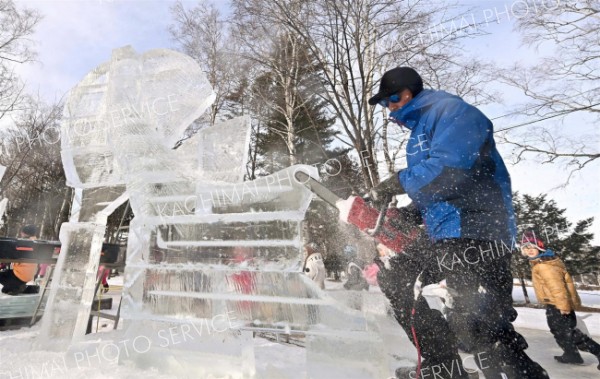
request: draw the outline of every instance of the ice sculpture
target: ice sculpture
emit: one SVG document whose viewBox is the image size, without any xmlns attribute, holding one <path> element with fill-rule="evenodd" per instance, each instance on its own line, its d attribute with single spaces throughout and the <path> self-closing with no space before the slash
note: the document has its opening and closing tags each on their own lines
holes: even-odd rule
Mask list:
<svg viewBox="0 0 600 379">
<path fill-rule="evenodd" d="M 154 50 L 140 56 L 130 47 L 114 50 L 111 61 L 101 65 L 91 72 L 72 90 L 66 103 L 61 128 L 61 153 L 68 184 L 76 188 L 74 209 L 69 223 L 62 226 L 60 236 L 62 246 L 52 283 L 48 306 L 43 319 L 41 345 L 48 349 L 60 348 L 56 341 L 76 339 L 84 336 L 93 296 L 94 286 L 107 217 L 131 195 L 126 190 L 123 172 L 128 170 L 125 156 L 145 147 L 135 141 L 136 137 L 149 143 L 145 161 L 150 164 L 153 156 L 162 157 L 159 151 L 152 151 L 152 139 L 159 140 L 172 147 L 190 123 L 200 116 L 213 100 L 214 95 L 200 68 L 192 59 L 182 54 L 167 50 Z M 159 133 L 148 132 L 146 128 L 155 128 Z M 172 161 L 163 165 L 177 166 L 177 162 Z M 122 136 L 127 141 L 118 141 Z M 157 147 L 163 145 L 155 141 Z"/>
<path fill-rule="evenodd" d="M 255 331 L 300 332 L 307 334 L 308 377 L 322 377 L 325 371 L 349 378 L 381 378 L 387 370 L 379 338 L 372 325 L 362 314 L 347 309 L 325 295 L 302 271 L 302 223 L 312 195 L 294 176 L 299 169 L 317 178 L 317 169 L 309 166 L 295 166 L 253 181 L 242 182 L 249 139 L 249 120 L 244 117 L 210 126 L 197 125 L 201 130 L 177 149 L 173 149 L 191 123 L 198 119 L 214 98 L 211 88 L 197 64 L 189 57 L 167 50 L 154 50 L 139 55 L 130 47 L 114 50 L 111 61 L 100 66 L 86 77 L 70 94 L 62 130 L 62 155 L 69 183 L 82 190 L 78 215 L 61 229 L 61 242 L 69 248 L 58 264 L 60 282 L 53 289 L 51 316 L 44 320 L 43 333 L 47 341 L 72 334 L 74 343 L 81 338 L 83 323 L 88 317 L 93 287 L 91 273 L 95 275 L 106 213 L 128 197 L 135 216 L 130 226 L 123 296 L 123 340 L 144 342 L 143 348 L 131 349 L 120 356 L 120 361 L 146 368 L 153 367 L 179 377 L 202 378 L 209 377 L 252 378 L 256 375 L 252 336 Z M 87 139 L 77 134 L 78 128 L 86 131 Z"/>
</svg>

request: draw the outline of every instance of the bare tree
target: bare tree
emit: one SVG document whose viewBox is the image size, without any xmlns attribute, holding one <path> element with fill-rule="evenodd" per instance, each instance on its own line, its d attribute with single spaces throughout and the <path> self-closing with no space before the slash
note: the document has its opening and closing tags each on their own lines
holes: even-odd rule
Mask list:
<svg viewBox="0 0 600 379">
<path fill-rule="evenodd" d="M 564 120 L 566 116 L 576 114 L 594 124 L 600 120 L 600 42 L 600 2 L 596 0 L 579 0 L 568 2 L 559 2 L 552 8 L 537 9 L 542 6 L 534 1 L 521 2 L 520 14 L 528 15 L 517 20 L 516 29 L 522 33 L 523 41 L 527 46 L 546 51 L 552 47 L 553 51 L 530 67 L 518 64 L 502 72 L 501 78 L 506 83 L 519 89 L 529 98 L 516 113 L 534 118 L 534 120 L 510 127 L 513 129 L 547 119 Z M 600 157 L 598 149 L 598 133 L 588 134 L 575 139 L 549 132 L 547 128 L 538 128 L 516 137 L 505 137 L 506 141 L 515 146 L 516 159 L 522 159 L 527 153 L 537 156 L 546 162 L 561 162 L 570 167 L 570 176 Z M 534 134 L 536 138 L 528 138 Z"/>
<path fill-rule="evenodd" d="M 505 134 L 498 137 L 499 141 L 513 145 L 513 156 L 515 164 L 524 160 L 528 154 L 536 155 L 539 160 L 544 164 L 551 164 L 563 160 L 568 172 L 568 175 L 565 181 L 561 183 L 558 187 L 564 187 L 569 183 L 574 174 L 578 172 L 600 157 L 597 147 L 591 146 L 585 142 L 585 138 L 581 140 L 575 140 L 571 138 L 562 137 L 558 137 L 546 129 L 542 128 L 533 128 L 529 133 L 523 134 L 517 138 L 513 138 Z M 586 138 L 593 141 L 592 135 Z"/>
<path fill-rule="evenodd" d="M 465 82 L 471 75 L 464 75 L 465 67 L 471 72 L 479 71 L 478 62 L 467 64 L 462 63 L 457 50 L 457 41 L 461 38 L 456 31 L 431 38 L 419 38 L 419 28 L 425 29 L 432 24 L 435 17 L 443 15 L 446 4 L 415 1 L 375 0 L 354 1 L 326 0 L 307 1 L 295 0 L 238 0 L 233 3 L 242 6 L 245 13 L 254 15 L 264 23 L 277 27 L 272 32 L 279 32 L 280 28 L 284 28 L 302 43 L 318 61 L 321 76 L 322 94 L 336 116 L 344 135 L 342 142 L 355 149 L 359 157 L 365 186 L 369 188 L 379 183 L 378 161 L 377 157 L 379 150 L 390 153 L 390 140 L 384 140 L 383 146 L 379 144 L 385 112 L 376 116 L 374 107 L 368 105 L 367 100 L 374 91 L 376 81 L 385 70 L 398 65 L 412 65 L 421 71 L 428 82 L 435 85 L 444 83 L 444 88 L 455 87 L 462 90 L 462 95 L 481 95 L 475 84 Z M 389 169 L 394 167 L 393 154 L 384 154 Z M 384 130 L 383 138 L 390 137 Z"/>
<path fill-rule="evenodd" d="M 35 54 L 31 47 L 32 43 L 29 39 L 41 17 L 37 12 L 29 9 L 18 9 L 12 0 L 0 0 L 0 116 L 0 120 L 8 113 L 17 109 L 19 104 L 23 99 L 23 90 L 24 86 L 15 73 L 15 66 L 35 59 Z"/>
<path fill-rule="evenodd" d="M 2 154 L 0 154 L 0 164 L 7 167 L 0 189 L 0 196 L 9 198 L 9 207 L 7 211 L 7 222 L 4 227 L 6 235 L 14 235 L 22 223 L 34 223 L 40 227 L 40 236 L 57 239 L 60 226 L 68 216 L 71 203 L 71 189 L 66 186 L 60 153 L 60 130 L 58 123 L 62 113 L 62 105 L 45 106 L 39 101 L 27 97 L 26 110 L 14 115 L 15 127 L 4 132 L 1 136 L 4 144 Z"/>
<path fill-rule="evenodd" d="M 258 149 L 259 140 L 261 132 L 261 120 L 256 120 L 258 121 L 252 123 L 251 127 L 250 144 L 250 148 L 248 152 L 248 162 L 246 167 L 246 171 L 245 180 L 252 180 L 256 179 L 257 175 L 257 171 L 259 162 Z"/>
<path fill-rule="evenodd" d="M 296 120 L 305 105 L 317 96 L 318 87 L 315 82 L 316 77 L 314 64 L 311 60 L 310 52 L 299 37 L 271 18 L 266 18 L 261 11 L 263 0 L 232 1 L 233 11 L 231 20 L 238 49 L 238 59 L 245 61 L 256 69 L 250 91 L 253 107 L 253 116 L 260 118 L 263 126 L 270 132 L 278 136 L 286 148 L 285 154 L 290 165 L 297 164 L 297 135 Z"/>
<path fill-rule="evenodd" d="M 226 21 L 213 3 L 206 1 L 200 1 L 193 9 L 186 9 L 180 0 L 171 7 L 171 11 L 174 22 L 169 29 L 172 36 L 183 52 L 195 59 L 204 70 L 216 94 L 216 99 L 210 108 L 209 121 L 213 125 L 218 114 L 225 118 L 229 116 L 224 113 L 228 100 L 232 99 L 232 94 L 240 91 L 245 82 L 244 69 L 232 53 L 232 47 Z"/>
</svg>

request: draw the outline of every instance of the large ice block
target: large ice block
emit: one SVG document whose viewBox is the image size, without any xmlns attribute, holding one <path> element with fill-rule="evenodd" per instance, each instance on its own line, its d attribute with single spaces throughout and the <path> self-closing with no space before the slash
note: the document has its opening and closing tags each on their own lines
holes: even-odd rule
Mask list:
<svg viewBox="0 0 600 379">
<path fill-rule="evenodd" d="M 82 284 L 90 281 L 95 282 L 97 271 L 97 263 L 94 271 L 94 262 L 99 262 L 102 244 L 104 240 L 105 225 L 88 222 L 86 223 L 66 223 L 61 226 L 60 237 L 62 245 L 60 257 L 57 263 L 51 286 L 51 290 L 42 322 L 42 331 L 39 343 L 42 347 L 53 350 L 62 350 L 65 344 L 70 343 L 73 337 L 82 337 L 84 333 L 76 331 L 76 325 L 87 324 L 87 318 L 79 321 L 79 317 L 87 317 L 93 301 L 93 285 L 91 289 Z"/>
<path fill-rule="evenodd" d="M 70 220 L 71 224 L 65 224 L 61 236 L 63 243 L 50 295 L 57 302 L 49 302 L 42 330 L 42 341 L 47 341 L 46 349 L 61 345 L 50 341 L 61 336 L 76 340 L 84 334 L 92 298 L 99 255 L 107 217 L 137 189 L 134 183 L 145 182 L 144 172 L 167 179 L 171 172 L 183 172 L 185 165 L 171 154 L 165 154 L 182 137 L 188 125 L 199 117 L 214 99 L 214 94 L 199 65 L 188 56 L 169 50 L 154 50 L 139 55 L 129 46 L 114 51 L 110 62 L 103 63 L 87 75 L 70 93 L 65 105 L 64 116 L 61 122 L 61 153 L 68 184 L 76 188 L 73 211 Z M 164 169 L 164 176 L 155 170 L 144 170 L 145 166 Z M 126 172 L 130 178 L 127 192 L 124 185 Z M 145 148 L 143 157 L 135 154 Z M 132 159 L 128 159 L 128 151 L 132 151 Z M 135 201 L 142 197 L 134 195 Z"/>
<path fill-rule="evenodd" d="M 252 338 L 252 332 L 303 333 L 307 336 L 310 359 L 328 360 L 327 368 L 348 367 L 345 378 L 383 378 L 386 365 L 375 323 L 360 312 L 349 309 L 328 296 L 302 273 L 304 216 L 313 195 L 293 174 L 300 170 L 318 179 L 316 167 L 294 166 L 252 181 L 243 181 L 249 143 L 249 118 L 242 117 L 208 126 L 198 119 L 214 99 L 214 94 L 199 66 L 189 57 L 167 50 L 154 50 L 141 54 L 127 47 L 114 50 L 111 60 L 92 71 L 69 95 L 62 127 L 62 157 L 69 184 L 77 188 L 75 210 L 69 223 L 61 228 L 61 239 L 66 249 L 59 262 L 51 299 L 57 302 L 44 322 L 43 339 L 66 338 L 71 334 L 74 343 L 81 339 L 81 328 L 88 312 L 104 226 L 109 212 L 128 197 L 135 217 L 130 224 L 122 308 L 123 339 L 148 341 L 149 348 L 120 355 L 120 362 L 145 368 L 152 367 L 180 377 L 203 377 L 254 378 L 256 374 Z M 179 142 L 192 122 L 198 123 L 200 131 L 179 146 Z M 322 365 L 308 364 L 309 377 L 323 377 Z M 339 351 L 341 340 L 347 348 Z M 209 331 L 198 333 L 204 325 Z"/>
<path fill-rule="evenodd" d="M 102 245 L 104 241 L 107 217 L 119 206 L 128 200 L 121 185 L 116 187 L 84 190 L 82 196 L 86 205 L 79 214 L 79 219 L 71 222 L 62 224 L 60 232 L 61 249 L 52 279 L 49 297 L 42 322 L 42 330 L 39 346 L 51 350 L 61 350 L 64 344 L 81 339 L 85 333 L 93 299 Z"/>
<path fill-rule="evenodd" d="M 172 50 L 156 49 L 139 55 L 130 46 L 114 50 L 111 61 L 102 64 L 87 75 L 70 93 L 67 101 L 61 126 L 61 153 L 69 185 L 79 188 L 109 186 L 123 183 L 123 164 L 127 161 L 116 159 L 115 152 L 125 154 L 131 141 L 147 148 L 155 145 L 171 148 L 182 138 L 187 127 L 211 105 L 215 96 L 210 85 L 198 64 L 190 57 Z M 146 151 L 146 158 L 168 159 L 168 155 L 154 153 L 151 148 Z M 121 136 L 127 136 L 127 140 L 120 140 Z"/>
<path fill-rule="evenodd" d="M 180 329 L 190 322 L 201 324 L 226 314 L 235 316 L 237 330 L 244 331 L 302 332 L 308 335 L 311 360 L 320 354 L 332 358 L 327 367 L 334 367 L 351 357 L 344 365 L 349 370 L 348 378 L 379 378 L 387 367 L 376 327 L 359 312 L 350 310 L 329 297 L 302 273 L 303 245 L 302 232 L 304 216 L 313 194 L 295 179 L 294 173 L 299 170 L 317 178 L 317 169 L 309 166 L 293 166 L 275 174 L 252 181 L 237 183 L 208 183 L 199 181 L 195 187 L 171 186 L 152 193 L 142 210 L 146 211 L 143 221 L 136 218 L 131 225 L 122 316 L 126 324 L 140 329 L 139 325 L 146 325 L 151 330 Z M 176 367 L 189 366 L 190 372 L 194 372 L 194 362 L 186 359 L 188 349 L 195 349 L 199 356 L 213 356 L 211 344 L 188 346 L 181 354 L 173 352 L 179 347 L 170 346 L 174 361 L 162 370 L 169 371 Z M 247 342 L 237 339 L 228 331 L 223 334 L 220 354 L 234 361 Z M 231 372 L 232 377 L 251 378 L 242 372 L 253 372 L 249 364 L 243 371 Z M 343 353 L 334 346 L 341 340 L 353 348 Z M 310 377 L 318 376 L 321 365 L 309 364 Z M 127 357 L 138 364 L 148 359 L 143 357 Z"/>
</svg>

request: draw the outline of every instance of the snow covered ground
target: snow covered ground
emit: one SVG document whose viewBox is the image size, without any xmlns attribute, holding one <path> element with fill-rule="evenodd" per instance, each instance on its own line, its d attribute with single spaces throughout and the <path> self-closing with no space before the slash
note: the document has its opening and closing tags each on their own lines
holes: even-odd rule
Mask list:
<svg viewBox="0 0 600 379">
<path fill-rule="evenodd" d="M 578 325 L 579 329 L 585 332 L 589 335 L 600 336 L 600 291 L 578 291 L 584 306 L 589 307 L 598 308 L 599 312 L 594 313 L 588 312 L 577 311 Z M 515 326 L 525 328 L 547 331 L 549 331 L 545 316 L 545 310 L 541 309 L 537 309 L 518 307 L 519 316 L 515 322 Z M 518 303 L 524 303 L 524 295 L 520 286 L 513 287 L 513 300 Z M 532 287 L 527 287 L 528 295 L 532 303 L 537 304 L 538 302 Z M 600 379 L 600 371 L 598 376 Z M 595 339 L 600 341 L 600 338 Z"/>
<path fill-rule="evenodd" d="M 32 347 L 39 332 L 39 324 L 31 328 L 0 332 L 0 379 L 36 379 L 46 378 L 77 379 L 145 378 L 154 379 L 179 378 L 175 376 L 161 374 L 155 371 L 141 370 L 130 367 L 104 362 L 101 369 L 92 365 L 81 364 L 77 367 L 65 364 L 66 354 L 53 352 L 37 351 Z M 548 371 L 552 379 L 567 379 L 576 378 L 585 379 L 600 378 L 600 371 L 596 370 L 597 361 L 591 354 L 581 353 L 586 363 L 582 366 L 562 365 L 554 361 L 553 356 L 562 354 L 559 348 L 556 344 L 547 328 L 544 310 L 518 307 L 519 317 L 515 323 L 516 327 L 526 338 L 530 346 L 528 352 L 532 358 L 541 363 Z M 263 338 L 255 338 L 255 353 L 257 364 L 257 378 L 306 379 L 306 351 L 302 347 L 274 342 Z M 394 367 L 409 365 L 416 357 L 416 352 L 407 337 L 392 318 L 385 318 L 380 325 L 386 335 L 386 348 L 390 355 L 390 375 Z M 586 313 L 582 312 L 578 315 L 584 320 L 587 328 L 597 341 L 600 341 L 600 313 Z M 364 299 L 376 309 L 383 303 L 383 296 L 377 287 L 371 287 L 370 292 L 363 292 Z M 342 288 L 341 283 L 327 281 L 327 289 L 333 297 L 347 298 L 352 294 Z M 600 303 L 600 291 L 581 291 L 583 301 L 585 305 L 598 307 Z M 121 281 L 121 277 L 110 279 L 111 291 L 108 295 L 117 295 Z M 111 331 L 113 322 L 100 320 L 101 331 Z M 523 301 L 521 287 L 515 286 L 513 294 L 517 302 Z M 468 355 L 462 354 L 468 368 L 474 368 L 473 359 Z M 532 301 L 536 301 L 533 292 L 529 287 L 529 295 Z M 113 312 L 119 304 L 116 300 L 113 305 Z M 330 376 L 322 379 L 338 379 Z"/>
</svg>

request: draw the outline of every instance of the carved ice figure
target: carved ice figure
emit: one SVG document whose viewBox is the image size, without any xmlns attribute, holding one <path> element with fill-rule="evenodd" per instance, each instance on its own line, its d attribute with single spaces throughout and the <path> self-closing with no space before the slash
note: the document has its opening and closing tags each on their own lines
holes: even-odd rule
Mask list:
<svg viewBox="0 0 600 379">
<path fill-rule="evenodd" d="M 380 378 L 386 374 L 385 355 L 373 324 L 358 312 L 348 310 L 324 294 L 302 271 L 302 221 L 313 194 L 293 177 L 298 169 L 318 178 L 315 167 L 295 166 L 253 181 L 242 182 L 249 137 L 249 119 L 234 119 L 208 127 L 200 125 L 201 130 L 177 149 L 173 149 L 191 123 L 197 120 L 214 99 L 212 89 L 196 63 L 190 57 L 168 50 L 154 50 L 138 55 L 131 47 L 114 50 L 112 59 L 91 72 L 69 95 L 62 127 L 62 155 L 69 184 L 79 189 L 80 209 L 60 230 L 63 245 L 42 330 L 46 348 L 58 345 L 56 338 L 80 341 L 87 323 L 107 215 L 128 198 L 135 216 L 130 226 L 123 296 L 123 341 L 148 341 L 144 348 L 130 350 L 119 358 L 144 368 L 155 367 L 180 377 L 255 378 L 252 332 L 268 330 L 279 332 L 299 331 L 307 335 L 307 375 L 313 378 L 331 370 L 347 378 Z"/>
<path fill-rule="evenodd" d="M 46 349 L 60 349 L 60 341 L 76 340 L 84 336 L 93 296 L 94 286 L 107 217 L 137 189 L 135 182 L 144 178 L 134 175 L 127 191 L 124 173 L 132 173 L 137 168 L 127 164 L 126 154 L 139 154 L 146 142 L 146 163 L 151 164 L 153 158 L 160 159 L 165 171 L 162 177 L 168 177 L 169 171 L 186 162 L 174 162 L 175 157 L 163 154 L 179 140 L 190 123 L 199 117 L 215 98 L 212 89 L 198 65 L 190 57 L 168 50 L 154 50 L 138 56 L 130 46 L 114 50 L 111 61 L 100 65 L 86 76 L 71 92 L 65 106 L 61 127 L 61 154 L 68 185 L 75 188 L 75 199 L 70 221 L 61 227 L 60 237 L 62 246 L 52 283 L 48 306 L 43 320 L 40 344 Z M 132 206 L 138 199 L 132 196 Z"/>
</svg>

